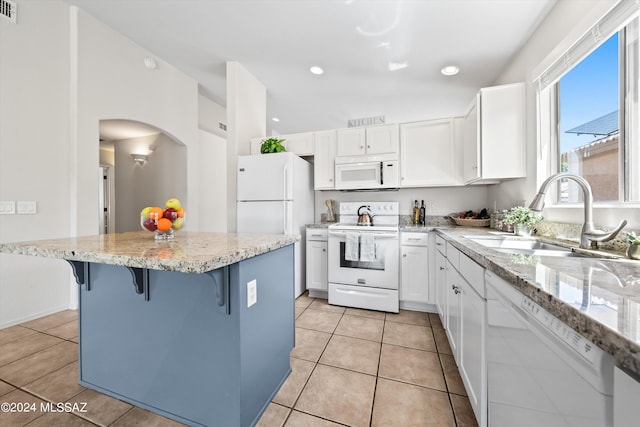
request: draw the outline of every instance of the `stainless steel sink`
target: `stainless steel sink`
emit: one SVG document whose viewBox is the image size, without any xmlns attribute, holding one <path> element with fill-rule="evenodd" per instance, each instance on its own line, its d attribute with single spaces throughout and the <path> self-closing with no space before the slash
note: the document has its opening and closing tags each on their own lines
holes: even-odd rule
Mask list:
<svg viewBox="0 0 640 427">
<path fill-rule="evenodd" d="M 542 256 L 555 257 L 583 257 L 589 255 L 574 252 L 569 248 L 561 246 L 538 241 L 538 240 L 513 236 L 464 236 L 468 239 L 486 247 L 502 253 Z"/>
</svg>

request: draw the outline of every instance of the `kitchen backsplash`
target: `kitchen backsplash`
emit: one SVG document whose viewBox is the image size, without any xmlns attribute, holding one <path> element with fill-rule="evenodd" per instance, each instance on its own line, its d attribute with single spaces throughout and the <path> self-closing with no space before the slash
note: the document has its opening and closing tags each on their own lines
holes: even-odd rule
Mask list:
<svg viewBox="0 0 640 427">
<path fill-rule="evenodd" d="M 582 224 L 564 223 L 551 222 L 544 220 L 535 226 L 535 236 L 545 237 L 553 239 L 574 241 L 579 243 L 582 228 Z M 598 243 L 598 247 L 602 249 L 618 252 L 625 252 L 627 247 L 626 238 L 628 234 L 634 230 L 624 228 L 612 241 Z M 598 229 L 608 230 L 607 229 L 595 226 Z"/>
</svg>

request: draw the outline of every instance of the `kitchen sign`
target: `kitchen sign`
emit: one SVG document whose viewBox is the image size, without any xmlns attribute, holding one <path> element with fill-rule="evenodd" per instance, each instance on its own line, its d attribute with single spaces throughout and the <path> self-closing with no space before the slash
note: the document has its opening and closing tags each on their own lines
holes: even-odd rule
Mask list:
<svg viewBox="0 0 640 427">
<path fill-rule="evenodd" d="M 375 116 L 363 118 L 355 119 L 348 120 L 348 128 L 354 127 L 367 126 L 385 124 L 385 115 L 378 115 L 380 116 Z"/>
</svg>

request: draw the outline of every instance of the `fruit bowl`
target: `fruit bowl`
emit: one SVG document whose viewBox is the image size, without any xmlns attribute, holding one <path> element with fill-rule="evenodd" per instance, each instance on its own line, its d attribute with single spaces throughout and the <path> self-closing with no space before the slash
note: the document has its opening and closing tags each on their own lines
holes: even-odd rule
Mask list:
<svg viewBox="0 0 640 427">
<path fill-rule="evenodd" d="M 481 219 L 465 218 L 461 218 L 453 216 L 449 216 L 456 224 L 460 226 L 481 227 L 488 227 L 490 224 L 490 219 Z"/>
<path fill-rule="evenodd" d="M 174 232 L 183 228 L 185 220 L 185 210 L 181 207 L 180 202 L 176 199 L 169 199 L 166 203 L 165 208 L 157 207 L 145 207 L 140 214 L 140 224 L 143 230 L 153 232 L 156 240 L 165 240 L 174 238 Z"/>
</svg>

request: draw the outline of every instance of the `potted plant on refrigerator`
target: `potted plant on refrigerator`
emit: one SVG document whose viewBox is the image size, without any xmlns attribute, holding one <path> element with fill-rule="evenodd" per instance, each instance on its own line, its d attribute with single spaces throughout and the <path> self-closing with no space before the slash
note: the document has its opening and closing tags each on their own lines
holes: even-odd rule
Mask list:
<svg viewBox="0 0 640 427">
<path fill-rule="evenodd" d="M 286 140 L 273 137 L 270 137 L 262 141 L 261 146 L 261 153 L 263 154 L 268 153 L 272 153 L 285 152 L 286 148 L 281 144 Z"/>
</svg>

